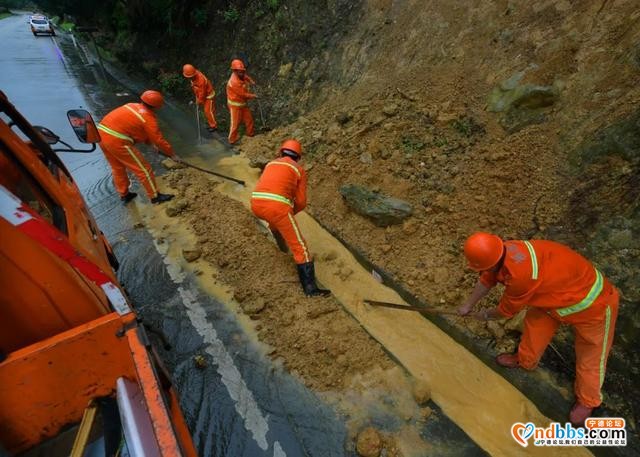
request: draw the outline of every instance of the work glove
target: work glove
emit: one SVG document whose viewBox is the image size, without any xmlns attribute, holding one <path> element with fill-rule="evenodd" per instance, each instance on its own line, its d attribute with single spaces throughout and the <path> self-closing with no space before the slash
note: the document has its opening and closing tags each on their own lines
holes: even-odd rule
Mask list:
<svg viewBox="0 0 640 457">
<path fill-rule="evenodd" d="M 194 103 L 194 102 L 192 99 L 190 102 L 189 100 L 189 105 L 193 105 Z"/>
</svg>

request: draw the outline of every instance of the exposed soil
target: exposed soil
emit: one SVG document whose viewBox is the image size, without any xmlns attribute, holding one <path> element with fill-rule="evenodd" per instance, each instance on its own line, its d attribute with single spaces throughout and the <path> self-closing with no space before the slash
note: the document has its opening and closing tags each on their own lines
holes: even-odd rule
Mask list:
<svg viewBox="0 0 640 457">
<path fill-rule="evenodd" d="M 260 340 L 272 346 L 271 358 L 281 358 L 285 367 L 302 378 L 307 386 L 320 391 L 345 389 L 355 374 L 361 374 L 376 368 L 388 369 L 395 366 L 377 342 L 371 338 L 353 318 L 331 297 L 306 298 L 299 285 L 295 266 L 288 254 L 280 252 L 275 244 L 271 242 L 258 222 L 242 204 L 213 190 L 209 180 L 189 170 L 182 170 L 168 176 L 167 181 L 188 204 L 188 209 L 182 213 L 198 238 L 202 258 L 218 267 L 219 277 L 211 278 L 233 288 L 233 296 L 245 312 L 258 322 L 257 329 Z"/>
</svg>

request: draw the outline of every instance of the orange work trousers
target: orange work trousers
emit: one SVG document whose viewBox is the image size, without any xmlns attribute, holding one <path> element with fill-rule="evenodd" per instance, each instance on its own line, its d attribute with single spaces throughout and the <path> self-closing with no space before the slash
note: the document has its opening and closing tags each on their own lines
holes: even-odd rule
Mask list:
<svg viewBox="0 0 640 457">
<path fill-rule="evenodd" d="M 616 320 L 618 312 L 619 296 L 615 287 L 609 285 L 592 305 L 584 311 L 562 317 L 552 311 L 548 312 L 539 308 L 529 308 L 525 316 L 523 333 L 518 350 L 518 358 L 520 366 L 530 370 L 536 367 L 546 348 L 551 341 L 559 325 L 566 324 L 573 326 L 575 334 L 576 374 L 574 390 L 577 400 L 585 406 L 596 408 L 602 403 L 601 388 L 604 381 L 607 360 L 613 341 Z"/>
<path fill-rule="evenodd" d="M 301 232 L 293 214 L 292 208 L 287 204 L 275 201 L 252 198 L 251 203 L 252 211 L 256 217 L 266 221 L 272 231 L 276 231 L 281 234 L 293 256 L 296 264 L 303 264 L 311 261 L 311 257 L 306 242 L 302 236 Z"/>
<path fill-rule="evenodd" d="M 215 99 L 211 98 L 206 98 L 203 107 L 205 116 L 207 120 L 208 124 L 211 128 L 217 128 L 217 123 L 215 117 L 216 110 L 215 109 Z"/>
<path fill-rule="evenodd" d="M 250 109 L 246 106 L 240 107 L 229 105 L 228 106 L 230 113 L 230 130 L 228 139 L 230 144 L 233 144 L 238 141 L 239 136 L 238 131 L 241 124 L 245 125 L 245 134 L 250 137 L 254 136 L 254 121 Z"/>
<path fill-rule="evenodd" d="M 131 143 L 102 132 L 100 146 L 111 168 L 112 172 L 114 185 L 116 190 L 121 197 L 126 195 L 129 190 L 130 181 L 126 171 L 129 170 L 135 175 L 142 184 L 146 192 L 150 199 L 156 197 L 158 192 L 154 174 L 150 165 L 136 147 Z"/>
</svg>

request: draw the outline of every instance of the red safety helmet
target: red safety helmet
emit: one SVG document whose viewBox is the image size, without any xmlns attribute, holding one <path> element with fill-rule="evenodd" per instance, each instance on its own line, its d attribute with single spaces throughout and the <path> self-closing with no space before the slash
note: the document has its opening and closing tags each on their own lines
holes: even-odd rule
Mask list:
<svg viewBox="0 0 640 457">
<path fill-rule="evenodd" d="M 153 90 L 146 90 L 140 97 L 143 102 L 150 106 L 155 108 L 159 108 L 163 106 L 164 100 L 163 96 L 160 92 Z"/>
<path fill-rule="evenodd" d="M 196 75 L 196 69 L 193 65 L 189 64 L 185 64 L 183 67 L 183 76 L 187 78 L 190 78 Z"/>
<path fill-rule="evenodd" d="M 234 59 L 231 63 L 231 69 L 234 70 L 238 70 L 245 71 L 246 69 L 242 60 L 238 59 Z"/>
<path fill-rule="evenodd" d="M 504 249 L 504 243 L 502 239 L 496 235 L 484 232 L 477 232 L 472 235 L 465 241 L 464 248 L 464 254 L 468 261 L 469 267 L 476 271 L 483 271 L 488 270 L 497 264 L 502 257 Z"/>
<path fill-rule="evenodd" d="M 280 152 L 289 151 L 294 152 L 298 157 L 299 159 L 302 155 L 302 147 L 299 141 L 298 141 L 294 139 L 289 139 L 285 141 L 284 141 L 281 146 L 280 148 Z"/>
</svg>

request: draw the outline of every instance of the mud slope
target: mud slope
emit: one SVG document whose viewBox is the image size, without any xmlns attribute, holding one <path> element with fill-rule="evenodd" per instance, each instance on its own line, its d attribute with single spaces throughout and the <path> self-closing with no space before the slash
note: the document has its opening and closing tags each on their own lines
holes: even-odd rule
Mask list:
<svg viewBox="0 0 640 457">
<path fill-rule="evenodd" d="M 638 320 L 633 318 L 638 306 L 638 247 L 634 239 L 640 212 L 636 190 L 640 172 L 637 114 L 640 97 L 640 12 L 635 1 L 584 1 L 548 0 L 528 3 L 500 1 L 367 2 L 363 19 L 343 47 L 353 51 L 363 75 L 354 85 L 334 88 L 335 95 L 291 124 L 251 139 L 244 139 L 240 149 L 257 164 L 271 157 L 283 138 L 294 136 L 303 142 L 310 179 L 310 213 L 427 304 L 459 305 L 472 287 L 476 276 L 465 270 L 460 248 L 465 237 L 477 230 L 493 231 L 507 238 L 548 238 L 564 242 L 589 256 L 622 289 L 623 301 L 604 403 L 636 424 L 640 406 L 637 386 L 630 381 L 637 368 Z M 352 182 L 408 201 L 414 208 L 413 215 L 402 224 L 381 229 L 349 209 L 339 193 L 340 185 Z M 518 339 L 517 323 L 480 323 L 454 318 L 450 321 L 468 334 L 494 341 L 495 353 L 515 349 Z M 563 328 L 543 362 L 568 387 L 572 381 L 569 367 L 573 364 L 572 334 Z M 509 106 L 514 91 L 532 91 Z M 482 304 L 492 307 L 498 294 Z"/>
</svg>

